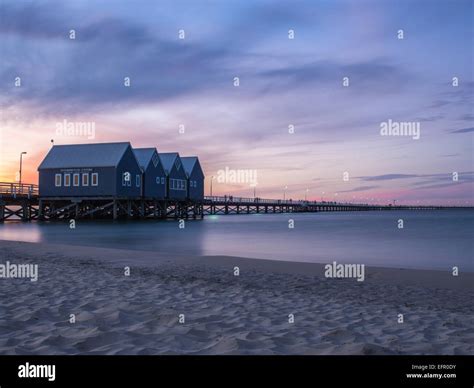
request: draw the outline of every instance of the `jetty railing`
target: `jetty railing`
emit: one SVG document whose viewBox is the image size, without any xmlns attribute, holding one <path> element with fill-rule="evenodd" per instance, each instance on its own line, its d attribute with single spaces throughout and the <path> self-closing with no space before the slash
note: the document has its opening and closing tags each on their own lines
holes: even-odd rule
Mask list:
<svg viewBox="0 0 474 388">
<path fill-rule="evenodd" d="M 202 218 L 206 215 L 236 214 L 283 213 L 312 212 L 352 211 L 385 210 L 426 210 L 456 208 L 462 207 L 457 207 L 412 205 L 393 205 L 324 201 L 315 201 L 287 199 L 274 199 L 255 197 L 242 197 L 230 195 L 218 196 L 205 196 L 203 200 L 190 200 L 135 198 L 103 197 L 75 197 L 41 198 L 39 194 L 38 185 L 27 183 L 0 182 L 0 222 L 8 220 L 63 220 L 87 218 L 132 219 L 144 219 L 173 218 L 177 219 Z M 474 209 L 473 207 L 466 206 L 466 208 Z"/>
<path fill-rule="evenodd" d="M 38 185 L 34 184 L 4 182 L 0 182 L 0 196 L 4 197 L 5 196 L 16 198 L 17 197 L 25 197 L 30 198 L 38 195 L 39 191 L 38 190 Z"/>
<path fill-rule="evenodd" d="M 331 201 L 310 201 L 304 200 L 282 199 L 273 199 L 254 197 L 240 197 L 229 195 L 223 196 L 205 196 L 203 201 L 210 203 L 231 203 L 238 204 L 236 203 L 247 204 L 251 203 L 254 204 L 260 204 L 283 205 L 298 205 L 305 206 L 328 205 L 367 206 L 370 206 L 367 204 L 354 203 L 350 203 Z"/>
<path fill-rule="evenodd" d="M 299 201 L 295 201 L 291 199 L 286 200 L 276 199 L 253 198 L 247 197 L 240 197 L 229 195 L 222 196 L 205 196 L 204 199 L 207 202 L 212 202 L 214 203 L 219 202 L 240 203 L 245 204 L 250 203 L 273 204 L 289 204 L 287 205 L 295 204 L 299 204 Z"/>
</svg>

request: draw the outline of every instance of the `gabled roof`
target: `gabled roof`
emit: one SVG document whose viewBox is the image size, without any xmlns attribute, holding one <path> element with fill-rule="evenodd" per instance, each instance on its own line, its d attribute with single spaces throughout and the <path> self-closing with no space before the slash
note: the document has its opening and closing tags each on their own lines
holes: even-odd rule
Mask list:
<svg viewBox="0 0 474 388">
<path fill-rule="evenodd" d="M 159 153 L 159 156 L 166 174 L 169 174 L 172 168 L 175 161 L 179 156 L 180 155 L 176 152 L 172 152 L 174 153 Z"/>
<path fill-rule="evenodd" d="M 193 156 L 189 157 L 181 157 L 181 160 L 186 173 L 188 177 L 191 175 L 196 163 L 199 165 L 198 158 L 199 157 Z"/>
<path fill-rule="evenodd" d="M 157 152 L 156 148 L 134 148 L 133 151 L 135 155 L 142 170 L 146 170 L 146 169 L 151 161 L 154 153 Z"/>
<path fill-rule="evenodd" d="M 44 169 L 65 168 L 100 167 L 114 167 L 118 165 L 128 147 L 131 146 L 129 142 L 121 142 L 117 143 L 105 143 L 83 144 L 61 145 L 54 145 L 50 150 L 38 168 L 38 170 Z"/>
</svg>

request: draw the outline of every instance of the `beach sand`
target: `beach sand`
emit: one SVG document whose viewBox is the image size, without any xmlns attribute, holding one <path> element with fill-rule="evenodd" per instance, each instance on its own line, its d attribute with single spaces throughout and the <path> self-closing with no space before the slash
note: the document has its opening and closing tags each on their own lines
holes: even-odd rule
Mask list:
<svg viewBox="0 0 474 388">
<path fill-rule="evenodd" d="M 6 262 L 39 264 L 39 275 L 37 283 L 26 279 L 0 279 L 0 354 L 323 354 L 474 354 L 474 273 L 461 273 L 455 278 L 450 271 L 367 268 L 365 281 L 359 282 L 354 279 L 325 279 L 323 265 L 227 257 L 202 257 L 170 256 L 149 252 L 5 241 L 0 241 L 0 265 Z M 123 274 L 126 266 L 130 267 L 130 277 Z M 240 275 L 234 277 L 234 267 L 239 267 Z M 70 314 L 75 314 L 76 322 L 70 323 Z M 399 314 L 403 314 L 404 322 L 398 323 Z M 289 314 L 294 314 L 294 322 L 290 323 Z M 180 314 L 184 314 L 184 323 L 180 323 Z"/>
</svg>

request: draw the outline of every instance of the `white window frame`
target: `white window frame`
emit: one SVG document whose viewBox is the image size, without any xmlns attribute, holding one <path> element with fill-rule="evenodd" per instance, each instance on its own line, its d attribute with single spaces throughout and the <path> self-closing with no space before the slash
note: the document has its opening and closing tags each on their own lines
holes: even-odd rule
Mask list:
<svg viewBox="0 0 474 388">
<path fill-rule="evenodd" d="M 98 173 L 92 173 L 91 176 L 91 186 L 98 186 Z M 94 182 L 95 179 L 95 184 Z"/>
<path fill-rule="evenodd" d="M 62 174 L 58 173 L 60 174 L 55 174 L 55 187 L 61 187 L 62 185 Z"/>
<path fill-rule="evenodd" d="M 161 177 L 161 184 L 165 184 L 165 177 Z"/>
<path fill-rule="evenodd" d="M 64 176 L 64 186 L 66 187 L 70 187 L 71 185 L 71 174 L 69 173 L 65 173 Z"/>
<path fill-rule="evenodd" d="M 82 173 L 82 186 L 89 186 L 89 173 Z"/>
<path fill-rule="evenodd" d="M 187 187 L 187 181 L 182 179 L 170 179 L 170 190 L 185 191 L 186 191 Z"/>
<path fill-rule="evenodd" d="M 73 176 L 73 186 L 75 187 L 79 187 L 80 185 L 80 174 L 78 173 L 74 173 Z M 76 176 L 77 178 L 77 185 L 76 182 Z"/>
</svg>

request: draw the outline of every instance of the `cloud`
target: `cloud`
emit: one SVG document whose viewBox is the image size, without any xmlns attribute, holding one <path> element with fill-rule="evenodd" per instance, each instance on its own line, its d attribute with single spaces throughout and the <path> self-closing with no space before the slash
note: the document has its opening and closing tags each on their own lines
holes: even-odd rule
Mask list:
<svg viewBox="0 0 474 388">
<path fill-rule="evenodd" d="M 141 104 L 173 99 L 179 96 L 197 93 L 201 95 L 209 90 L 221 88 L 225 83 L 232 85 L 233 74 L 229 72 L 227 64 L 231 51 L 225 47 L 178 41 L 180 39 L 168 40 L 150 30 L 146 23 L 140 24 L 117 17 L 108 16 L 87 18 L 77 23 L 69 19 L 73 12 L 60 7 L 54 12 L 48 7 L 35 4 L 31 9 L 26 5 L 4 6 L 2 19 L 10 21 L 0 29 L 1 38 L 11 40 L 3 46 L 8 62 L 4 61 L 0 68 L 2 87 L 9 95 L 3 95 L 3 104 L 9 106 L 22 102 L 39 103 L 46 111 L 49 107 L 52 112 L 67 111 L 104 110 L 104 106 L 121 109 L 120 104 Z M 22 88 L 15 88 L 12 80 L 20 74 L 24 83 Z M 67 35 L 73 25 L 76 31 L 76 40 L 70 40 Z M 125 77 L 131 77 L 131 87 L 127 88 L 123 83 Z"/>
<path fill-rule="evenodd" d="M 449 133 L 454 133 L 458 134 L 461 133 L 465 133 L 474 132 L 474 127 L 467 127 L 469 128 L 464 128 L 456 130 L 449 131 L 451 132 Z"/>
<path fill-rule="evenodd" d="M 439 156 L 441 157 L 453 157 L 458 156 L 461 154 L 459 153 L 456 153 L 452 154 L 445 154 Z"/>
<path fill-rule="evenodd" d="M 417 190 L 434 189 L 447 188 L 451 188 L 455 186 L 456 185 L 461 185 L 469 183 L 472 183 L 473 181 L 472 179 L 469 179 L 465 180 L 460 180 L 457 182 L 451 181 L 451 182 L 432 184 L 428 184 L 424 186 L 417 187 Z"/>
<path fill-rule="evenodd" d="M 358 192 L 372 190 L 380 187 L 381 186 L 371 185 L 373 186 L 368 185 L 366 186 L 361 186 L 348 190 L 343 190 L 338 192 L 341 193 L 345 193 Z"/>
<path fill-rule="evenodd" d="M 365 176 L 357 177 L 357 179 L 360 179 L 366 181 L 384 181 L 391 180 L 406 179 L 419 177 L 421 175 L 413 174 L 383 174 L 385 175 L 369 176 Z"/>
<path fill-rule="evenodd" d="M 444 100 L 436 100 L 428 107 L 431 108 L 439 108 L 447 105 L 452 103 L 452 101 Z"/>
<path fill-rule="evenodd" d="M 343 77 L 349 77 L 350 84 L 362 84 L 365 88 L 357 88 L 358 93 L 366 91 L 378 91 L 383 90 L 392 92 L 401 88 L 411 77 L 403 68 L 392 63 L 385 59 L 372 59 L 364 61 L 352 63 L 346 63 L 328 60 L 292 65 L 261 71 L 258 75 L 271 82 L 274 86 L 285 87 L 308 87 L 308 84 L 315 88 L 315 84 L 324 84 L 341 85 Z M 368 88 L 369 85 L 372 89 Z"/>
<path fill-rule="evenodd" d="M 468 113 L 464 114 L 459 117 L 459 120 L 466 121 L 474 121 L 474 114 Z"/>
</svg>

